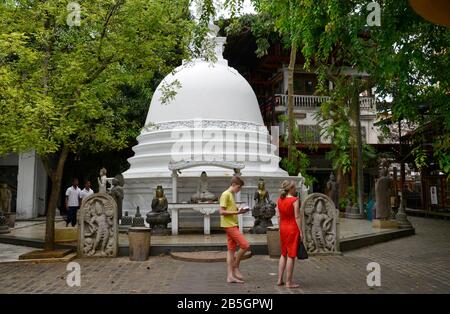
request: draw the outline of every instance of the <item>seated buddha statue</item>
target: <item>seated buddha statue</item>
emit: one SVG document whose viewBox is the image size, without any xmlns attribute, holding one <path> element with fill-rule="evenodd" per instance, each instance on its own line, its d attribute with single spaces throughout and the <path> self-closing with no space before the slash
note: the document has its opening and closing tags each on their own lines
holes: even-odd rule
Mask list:
<svg viewBox="0 0 450 314">
<path fill-rule="evenodd" d="M 265 183 L 263 179 L 260 179 L 258 183 L 258 190 L 255 192 L 254 197 L 255 204 L 252 210 L 252 214 L 255 219 L 253 230 L 253 233 L 262 234 L 267 233 L 267 227 L 272 226 L 271 218 L 276 214 L 275 210 L 276 204 L 270 200 L 269 195 L 265 188 Z"/>
<path fill-rule="evenodd" d="M 158 185 L 155 192 L 155 196 L 152 201 L 151 207 L 152 211 L 147 213 L 147 217 L 146 220 L 149 224 L 151 229 L 152 229 L 152 233 L 157 234 L 165 234 L 169 233 L 169 229 L 167 229 L 167 225 L 171 220 L 170 215 L 168 211 L 168 203 L 167 199 L 164 194 L 164 190 L 161 185 Z"/>
<path fill-rule="evenodd" d="M 207 176 L 205 171 L 204 170 L 201 174 L 200 179 L 196 193 L 192 195 L 191 200 L 192 203 L 207 202 L 212 202 L 217 201 L 217 197 L 212 193 L 208 191 L 208 187 Z"/>
</svg>

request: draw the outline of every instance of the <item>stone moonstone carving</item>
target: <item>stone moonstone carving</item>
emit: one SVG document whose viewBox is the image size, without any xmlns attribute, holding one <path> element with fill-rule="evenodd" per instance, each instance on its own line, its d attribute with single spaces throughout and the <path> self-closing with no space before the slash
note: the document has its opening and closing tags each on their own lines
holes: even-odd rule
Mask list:
<svg viewBox="0 0 450 314">
<path fill-rule="evenodd" d="M 305 245 L 309 253 L 328 254 L 339 253 L 337 227 L 338 211 L 335 207 L 333 201 L 326 195 L 319 193 L 315 193 L 308 195 L 301 205 L 302 227 Z"/>
<path fill-rule="evenodd" d="M 118 254 L 118 215 L 116 202 L 111 196 L 105 193 L 96 193 L 85 198 L 79 212 L 78 221 L 79 225 L 78 234 L 78 255 L 81 257 L 116 257 Z"/>
</svg>

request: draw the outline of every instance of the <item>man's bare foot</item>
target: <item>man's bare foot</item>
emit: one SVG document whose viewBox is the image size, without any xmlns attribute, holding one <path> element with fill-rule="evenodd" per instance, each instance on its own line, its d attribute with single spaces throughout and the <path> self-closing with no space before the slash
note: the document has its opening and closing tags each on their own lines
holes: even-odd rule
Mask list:
<svg viewBox="0 0 450 314">
<path fill-rule="evenodd" d="M 282 281 L 278 281 L 277 284 L 277 286 L 283 286 L 285 283 Z"/>
<path fill-rule="evenodd" d="M 287 283 L 286 286 L 286 288 L 299 288 L 300 285 L 295 283 Z"/>
<path fill-rule="evenodd" d="M 243 283 L 245 282 L 237 278 L 233 277 L 228 277 L 227 279 L 227 283 Z"/>
<path fill-rule="evenodd" d="M 243 278 L 243 277 L 239 269 L 238 268 L 234 268 L 233 273 L 234 277 L 240 280 L 244 279 Z"/>
</svg>

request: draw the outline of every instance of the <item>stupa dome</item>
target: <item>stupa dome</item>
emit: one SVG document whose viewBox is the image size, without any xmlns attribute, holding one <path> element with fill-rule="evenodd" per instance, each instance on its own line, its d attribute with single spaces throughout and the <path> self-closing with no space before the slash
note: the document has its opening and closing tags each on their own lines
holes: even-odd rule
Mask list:
<svg viewBox="0 0 450 314">
<path fill-rule="evenodd" d="M 140 179 L 172 176 L 168 167 L 170 163 L 198 161 L 231 162 L 243 164 L 242 176 L 286 176 L 287 172 L 279 168 L 279 157 L 275 154 L 276 146 L 271 143 L 271 137 L 263 121 L 255 93 L 247 81 L 234 69 L 228 66 L 228 62 L 222 56 L 224 42 L 226 38 L 213 35 L 209 38 L 214 44 L 215 58 L 214 62 L 201 58 L 184 63 L 164 78 L 155 91 L 148 112 L 145 125 L 137 139 L 139 143 L 134 148 L 135 156 L 128 159 L 131 168 L 123 173 L 125 179 Z M 201 170 L 207 172 L 209 176 L 230 176 L 234 171 L 215 166 L 203 165 Z M 189 168 L 182 171 L 182 176 L 199 176 L 198 169 Z"/>
<path fill-rule="evenodd" d="M 214 63 L 196 59 L 179 67 L 162 81 L 154 93 L 145 124 L 180 120 L 205 119 L 235 120 L 251 122 L 256 124 L 263 125 L 263 120 L 255 93 L 247 81 L 234 69 L 221 62 Z M 172 88 L 176 95 L 164 102 L 164 92 L 165 88 Z"/>
</svg>

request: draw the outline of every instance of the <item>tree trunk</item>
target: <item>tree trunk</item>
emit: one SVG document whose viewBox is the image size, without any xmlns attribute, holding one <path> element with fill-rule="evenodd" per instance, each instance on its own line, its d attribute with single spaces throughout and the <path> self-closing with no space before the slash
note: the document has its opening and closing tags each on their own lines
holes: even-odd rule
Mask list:
<svg viewBox="0 0 450 314">
<path fill-rule="evenodd" d="M 359 214 L 362 215 L 364 214 L 364 201 L 363 197 L 364 193 L 363 171 L 362 150 L 362 137 L 360 117 L 359 91 L 358 78 L 353 78 L 353 86 L 352 105 L 354 106 L 355 116 L 355 120 L 354 120 L 356 127 L 355 132 L 356 130 L 356 137 L 357 149 L 356 153 L 357 157 L 357 191 L 359 210 Z"/>
<path fill-rule="evenodd" d="M 292 42 L 291 49 L 290 58 L 290 62 L 288 68 L 288 158 L 289 162 L 293 162 L 293 156 L 292 152 L 294 145 L 294 140 L 293 136 L 294 124 L 295 123 L 294 118 L 294 73 L 296 58 L 296 53 L 297 49 L 296 45 Z"/>
<path fill-rule="evenodd" d="M 54 234 L 55 236 L 55 216 L 58 199 L 60 194 L 62 177 L 65 163 L 68 156 L 69 150 L 64 146 L 57 162 L 56 169 L 52 170 L 51 177 L 52 184 L 52 188 L 47 210 L 46 225 L 46 232 L 45 237 L 44 250 L 55 250 Z"/>
<path fill-rule="evenodd" d="M 340 167 L 337 171 L 337 181 L 339 188 L 339 200 L 346 197 L 347 193 L 347 183 L 346 176 L 343 172 L 341 168 Z M 344 210 L 346 209 L 344 208 L 343 208 Z"/>
</svg>

